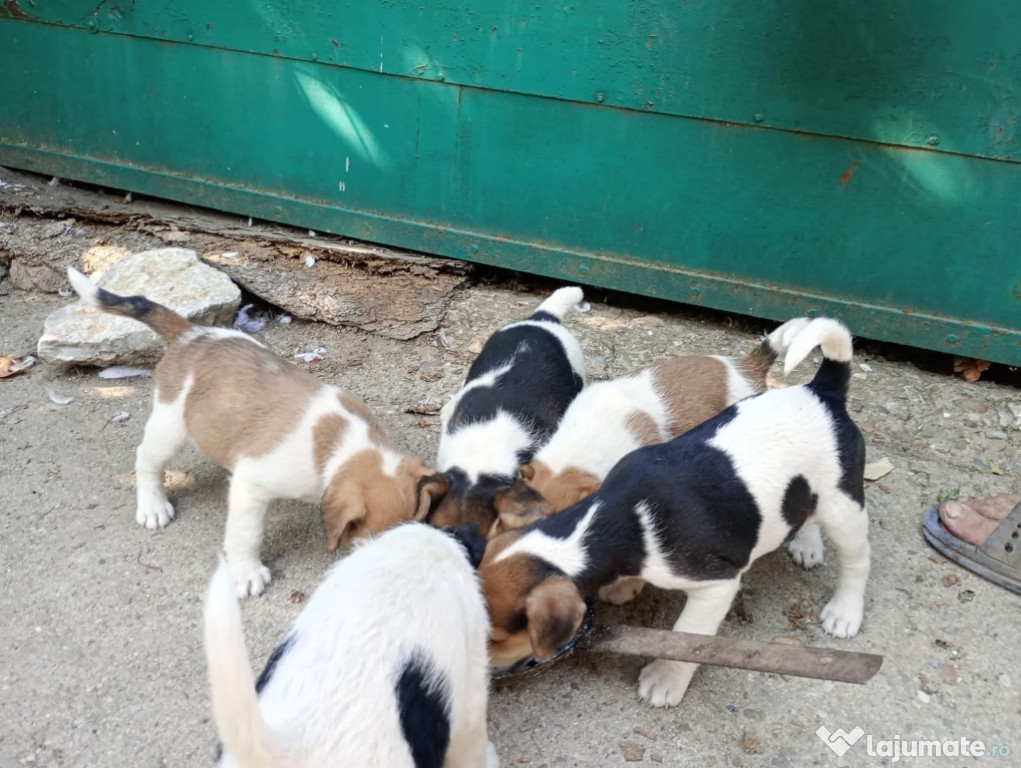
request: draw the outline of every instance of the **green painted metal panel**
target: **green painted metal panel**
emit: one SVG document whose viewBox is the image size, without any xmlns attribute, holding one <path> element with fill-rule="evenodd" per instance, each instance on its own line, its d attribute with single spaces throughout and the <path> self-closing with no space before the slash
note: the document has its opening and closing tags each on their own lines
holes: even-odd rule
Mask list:
<svg viewBox="0 0 1021 768">
<path fill-rule="evenodd" d="M 820 16 L 815 29 L 832 33 L 837 20 L 799 4 L 590 3 L 587 7 L 508 4 L 470 12 L 458 6 L 420 7 L 399 1 L 375 5 L 355 14 L 352 3 L 223 3 L 232 7 L 203 10 L 196 2 L 159 5 L 109 0 L 99 6 L 62 0 L 30 9 L 46 20 L 0 17 L 0 162 L 394 245 L 780 320 L 809 311 L 842 316 L 858 334 L 1021 364 L 1021 169 L 1006 158 L 1013 140 L 1021 30 L 1014 12 L 989 10 L 999 22 L 984 38 L 965 23 L 964 11 L 947 2 L 959 33 L 930 56 L 918 42 L 899 59 L 883 35 L 890 81 L 908 82 L 898 66 L 919 60 L 949 82 L 977 77 L 977 60 L 990 75 L 959 99 L 940 99 L 940 88 L 916 83 L 914 99 L 896 100 L 889 108 L 916 127 L 893 142 L 864 130 L 884 106 L 866 66 L 858 88 L 847 79 L 835 93 L 820 73 L 841 49 L 823 34 L 776 26 L 786 13 Z M 778 129 L 776 108 L 762 122 L 737 125 L 727 115 L 754 112 L 756 87 L 769 98 L 783 92 L 791 129 L 819 119 L 811 134 Z M 808 37 L 817 59 L 813 73 L 801 65 L 781 67 L 767 55 Z M 842 19 L 877 22 L 877 12 L 907 13 L 905 3 L 838 3 Z M 675 94 L 645 109 L 632 100 L 634 84 Z M 998 117 L 1011 130 L 989 133 L 993 110 L 967 112 L 1001 93 Z M 780 38 L 735 56 L 740 43 L 771 29 Z M 418 69 L 415 51 L 427 49 L 444 72 Z M 917 41 L 934 40 L 930 19 L 911 33 Z M 932 103 L 926 121 L 910 122 L 919 100 Z M 312 60 L 323 34 L 338 42 Z M 939 125 L 940 144 L 925 144 L 930 125 Z M 617 52 L 604 57 L 597 39 L 612 40 Z M 592 97 L 594 82 L 617 83 Z M 874 111 L 855 122 L 849 115 L 864 107 Z M 531 62 L 546 62 L 548 84 Z M 523 50 L 516 70 L 508 46 Z M 683 72 L 697 83 L 674 88 Z M 739 82 L 758 66 L 757 79 Z"/>
<path fill-rule="evenodd" d="M 546 4 L 540 2 L 424 3 L 405 0 L 371 3 L 354 0 L 290 2 L 213 2 L 194 0 L 137 3 L 133 0 L 50 0 L 44 3 L 9 0 L 5 6 L 39 21 L 84 29 L 320 62 L 373 72 L 650 111 L 1008 159 L 1017 156 L 1019 103 L 1017 89 L 1021 5 L 997 0 L 918 2 L 914 0 L 838 0 L 821 7 L 815 0 L 701 2 L 670 0 L 613 3 L 608 0 Z"/>
</svg>

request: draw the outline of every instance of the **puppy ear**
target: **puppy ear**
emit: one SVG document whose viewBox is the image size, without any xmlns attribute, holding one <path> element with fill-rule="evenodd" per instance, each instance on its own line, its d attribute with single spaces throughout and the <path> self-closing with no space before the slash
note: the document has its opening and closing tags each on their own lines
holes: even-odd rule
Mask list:
<svg viewBox="0 0 1021 768">
<path fill-rule="evenodd" d="M 577 486 L 575 499 L 570 504 L 574 504 L 599 490 L 602 484 L 597 480 L 593 479 L 589 482 Z"/>
<path fill-rule="evenodd" d="M 486 540 L 480 536 L 474 525 L 466 523 L 455 526 L 447 527 L 441 530 L 454 538 L 465 550 L 469 561 L 474 569 L 478 568 L 484 555 L 486 547 Z"/>
<path fill-rule="evenodd" d="M 451 486 L 451 479 L 449 473 L 436 473 L 419 478 L 416 489 L 417 501 L 416 507 L 412 520 L 420 522 L 426 521 L 438 504 L 449 491 Z"/>
<path fill-rule="evenodd" d="M 518 477 L 523 480 L 528 481 L 533 480 L 535 473 L 535 468 L 532 462 L 519 467 L 518 472 Z"/>
<path fill-rule="evenodd" d="M 360 491 L 349 483 L 337 483 L 329 486 L 324 493 L 321 502 L 321 515 L 328 551 L 335 551 L 348 536 L 352 529 L 363 521 L 366 515 L 364 500 Z"/>
<path fill-rule="evenodd" d="M 493 496 L 492 505 L 498 516 L 489 538 L 499 533 L 524 527 L 535 521 L 552 513 L 552 507 L 542 495 L 529 486 L 525 480 L 519 477 L 512 486 L 498 489 Z"/>
<path fill-rule="evenodd" d="M 579 628 L 586 613 L 586 605 L 574 583 L 567 577 L 560 576 L 547 579 L 538 585 L 526 598 L 526 611 L 528 619 L 529 636 L 534 656 L 541 661 L 548 661 L 553 658 L 557 650 L 572 638 Z"/>
</svg>

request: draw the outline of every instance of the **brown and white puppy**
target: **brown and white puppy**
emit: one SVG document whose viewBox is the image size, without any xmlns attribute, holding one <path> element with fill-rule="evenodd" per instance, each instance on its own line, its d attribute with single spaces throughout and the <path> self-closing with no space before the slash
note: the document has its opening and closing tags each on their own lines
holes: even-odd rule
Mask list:
<svg viewBox="0 0 1021 768">
<path fill-rule="evenodd" d="M 792 338 L 810 322 L 804 317 L 786 322 L 765 337 L 754 351 L 742 357 L 708 356 L 678 356 L 628 376 L 589 385 L 572 401 L 552 438 L 537 451 L 531 462 L 522 466 L 515 486 L 497 492 L 493 501 L 500 518 L 492 533 L 529 524 L 539 517 L 561 511 L 597 490 L 612 467 L 625 455 L 641 447 L 671 440 L 705 421 L 737 401 L 766 390 L 766 376 L 774 361 L 787 349 Z"/>
<path fill-rule="evenodd" d="M 271 579 L 270 571 L 261 562 L 259 554 L 266 508 L 273 499 L 284 498 L 319 502 L 328 548 L 332 551 L 347 539 L 379 532 L 411 518 L 419 504 L 417 483 L 433 472 L 419 459 L 396 450 L 369 409 L 353 395 L 325 384 L 278 357 L 259 342 L 240 331 L 196 326 L 176 313 L 141 296 L 121 297 L 97 287 L 84 275 L 70 267 L 67 275 L 85 304 L 147 324 L 168 344 L 154 374 L 153 408 L 136 455 L 137 523 L 153 529 L 168 525 L 175 513 L 163 490 L 163 468 L 190 440 L 209 458 L 232 472 L 224 548 L 240 596 L 259 595 Z"/>
<path fill-rule="evenodd" d="M 836 548 L 841 567 L 836 592 L 820 613 L 823 630 L 837 637 L 853 637 L 861 627 L 870 559 L 863 479 L 865 452 L 864 438 L 847 413 L 846 398 L 851 375 L 852 342 L 849 330 L 834 320 L 819 317 L 797 334 L 784 362 L 788 371 L 820 345 L 824 360 L 810 384 L 770 390 L 744 399 L 671 441 L 641 448 L 620 459 L 597 491 L 563 511 L 490 539 L 478 572 L 491 619 L 490 652 L 492 666 L 502 670 L 532 656 L 547 661 L 576 633 L 585 613 L 584 599 L 623 579 L 647 581 L 660 588 L 686 591 L 687 600 L 673 630 L 713 635 L 729 609 L 744 574 L 757 558 L 779 547 L 810 522 L 823 526 Z M 680 703 L 698 665 L 659 659 L 643 668 L 638 686 L 641 697 L 657 707 Z"/>
</svg>

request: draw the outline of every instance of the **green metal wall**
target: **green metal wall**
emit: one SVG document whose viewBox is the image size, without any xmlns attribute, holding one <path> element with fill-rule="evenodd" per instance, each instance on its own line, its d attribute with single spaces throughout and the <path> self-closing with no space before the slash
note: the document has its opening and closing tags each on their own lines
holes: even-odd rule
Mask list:
<svg viewBox="0 0 1021 768">
<path fill-rule="evenodd" d="M 860 335 L 1021 365 L 1021 172 L 1016 157 L 1021 98 L 1021 6 L 1000 2 L 861 0 L 820 4 L 810 0 L 516 2 L 454 3 L 165 0 L 161 3 L 126 0 L 2 0 L 0 15 L 0 163 L 99 183 L 388 244 L 779 320 L 804 312 L 840 316 Z"/>
</svg>

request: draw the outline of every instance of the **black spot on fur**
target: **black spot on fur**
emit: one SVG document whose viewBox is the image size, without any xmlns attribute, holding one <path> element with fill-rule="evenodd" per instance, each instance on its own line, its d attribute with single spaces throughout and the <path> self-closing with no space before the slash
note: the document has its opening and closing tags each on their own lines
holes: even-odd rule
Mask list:
<svg viewBox="0 0 1021 768">
<path fill-rule="evenodd" d="M 466 384 L 491 371 L 510 365 L 509 369 L 490 386 L 475 387 L 461 397 L 447 425 L 447 434 L 452 434 L 462 427 L 494 419 L 500 410 L 510 414 L 530 432 L 533 438 L 531 446 L 518 457 L 521 464 L 529 461 L 537 448 L 549 439 L 568 406 L 585 383 L 572 367 L 562 344 L 554 334 L 540 327 L 525 325 L 501 329 L 490 338 L 470 368 L 466 380 Z"/>
<path fill-rule="evenodd" d="M 832 418 L 841 471 L 838 487 L 862 507 L 865 503 L 864 488 L 865 444 L 863 435 L 851 419 L 846 408 L 846 398 L 850 376 L 850 364 L 824 359 L 816 375 L 808 386 L 830 412 Z"/>
<path fill-rule="evenodd" d="M 781 506 L 781 513 L 785 521 L 792 528 L 792 533 L 798 530 L 809 516 L 814 512 L 818 499 L 818 495 L 813 493 L 807 480 L 801 475 L 796 475 L 789 483 L 784 495 Z"/>
<path fill-rule="evenodd" d="M 409 746 L 416 768 L 442 768 L 450 740 L 450 704 L 449 683 L 439 675 L 423 650 L 417 649 L 404 663 L 397 676 L 395 691 L 403 735 Z"/>
<path fill-rule="evenodd" d="M 851 375 L 850 364 L 829 359 L 824 359 L 808 387 L 821 396 L 838 396 L 840 400 L 845 400 L 848 391 Z"/>
<path fill-rule="evenodd" d="M 540 310 L 533 313 L 529 318 L 530 321 L 560 323 L 560 319 L 555 315 L 544 310 Z"/>
<path fill-rule="evenodd" d="M 478 532 L 475 526 L 467 523 L 441 529 L 455 539 L 465 551 L 467 558 L 472 567 L 477 569 L 483 557 L 486 546 L 486 541 Z"/>
<path fill-rule="evenodd" d="M 292 646 L 294 642 L 294 636 L 290 635 L 279 645 L 274 650 L 270 655 L 268 659 L 265 667 L 256 682 L 255 687 L 256 693 L 259 694 L 265 687 L 271 679 L 279 662 Z"/>
<path fill-rule="evenodd" d="M 146 297 L 140 295 L 124 297 L 114 294 L 101 288 L 97 288 L 97 300 L 106 307 L 116 308 L 122 313 L 132 317 L 141 319 L 147 314 L 160 306 Z"/>
<path fill-rule="evenodd" d="M 758 505 L 735 471 L 727 454 L 707 444 L 717 431 L 737 415 L 733 405 L 710 420 L 670 442 L 638 449 L 621 459 L 610 472 L 599 490 L 563 511 L 532 524 L 553 538 L 568 538 L 595 502 L 604 510 L 598 513 L 586 541 L 590 565 L 574 579 L 583 593 L 589 595 L 618 576 L 640 574 L 646 554 L 637 510 L 644 505 L 662 542 L 661 549 L 676 574 L 699 580 L 734 578 L 747 564 L 758 537 L 762 517 Z"/>
</svg>

